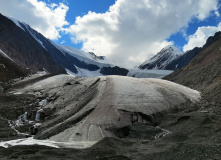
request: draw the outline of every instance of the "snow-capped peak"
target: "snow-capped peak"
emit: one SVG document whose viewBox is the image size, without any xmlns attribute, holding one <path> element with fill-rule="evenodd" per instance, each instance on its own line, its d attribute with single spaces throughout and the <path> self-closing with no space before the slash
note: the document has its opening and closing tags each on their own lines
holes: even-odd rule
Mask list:
<svg viewBox="0 0 221 160">
<path fill-rule="evenodd" d="M 168 64 L 179 57 L 184 53 L 177 48 L 171 45 L 170 45 L 164 48 L 154 56 L 148 60 L 143 63 L 143 64 L 138 67 L 141 69 L 164 69 L 167 64 Z"/>
<path fill-rule="evenodd" d="M 170 45 L 169 45 L 165 47 L 160 51 L 162 52 L 166 52 L 164 51 L 170 52 L 176 55 L 182 55 L 183 53 L 183 52 L 179 50 L 179 49 L 174 46 Z"/>
</svg>

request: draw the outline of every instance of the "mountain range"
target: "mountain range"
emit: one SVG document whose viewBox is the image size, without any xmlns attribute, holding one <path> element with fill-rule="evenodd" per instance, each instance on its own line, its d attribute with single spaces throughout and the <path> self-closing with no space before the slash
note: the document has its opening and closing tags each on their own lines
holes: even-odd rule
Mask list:
<svg viewBox="0 0 221 160">
<path fill-rule="evenodd" d="M 28 25 L 24 23 L 10 17 L 6 17 L 0 14 L 1 25 L 0 23 L 0 35 L 1 33 L 0 42 L 0 48 L 4 53 L 8 57 L 16 63 L 23 68 L 27 68 L 33 72 L 40 71 L 44 70 L 50 73 L 55 73 L 57 74 L 69 72 L 81 76 L 88 76 L 87 73 L 93 72 L 93 76 L 106 75 L 112 74 L 121 75 L 127 75 L 128 71 L 127 69 L 121 68 L 115 65 L 104 56 L 96 56 L 94 53 L 90 52 L 87 53 L 81 50 L 68 46 L 63 46 L 59 45 L 52 41 L 46 38 L 41 34 L 33 29 Z"/>
</svg>

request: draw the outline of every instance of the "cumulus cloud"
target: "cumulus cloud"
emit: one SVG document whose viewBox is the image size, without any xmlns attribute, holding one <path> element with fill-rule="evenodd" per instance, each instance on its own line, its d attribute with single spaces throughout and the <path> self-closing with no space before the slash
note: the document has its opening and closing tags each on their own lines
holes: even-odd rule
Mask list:
<svg viewBox="0 0 221 160">
<path fill-rule="evenodd" d="M 28 24 L 33 28 L 48 38 L 52 39 L 56 39 L 60 38 L 60 36 L 59 32 L 63 30 L 64 30 L 64 26 L 70 24 L 66 21 L 65 17 L 69 7 L 62 3 L 57 4 L 53 3 L 47 4 L 44 2 L 37 0 L 1 0 L 0 3 L 0 12 L 4 15 L 12 17 Z"/>
<path fill-rule="evenodd" d="M 171 34 L 178 32 L 183 27 L 188 26 L 188 22 L 190 22 L 193 17 L 203 20 L 211 14 L 211 11 L 217 11 L 218 0 L 190 0 L 186 1 L 170 0 L 117 0 L 113 6 L 111 6 L 107 12 L 102 14 L 93 12 L 89 12 L 88 14 L 81 17 L 77 17 L 76 22 L 69 28 L 66 31 L 72 35 L 72 40 L 74 43 L 83 42 L 83 50 L 88 51 L 93 51 L 99 55 L 105 55 L 112 59 L 114 59 L 117 63 L 122 65 L 133 66 L 141 63 L 167 45 L 173 43 L 165 41 L 165 39 L 169 38 Z"/>
<path fill-rule="evenodd" d="M 199 27 L 196 32 L 192 35 L 190 35 L 188 39 L 188 43 L 183 47 L 184 52 L 185 52 L 194 48 L 195 47 L 201 47 L 205 44 L 207 39 L 208 39 L 209 36 L 213 36 L 216 32 L 221 31 L 221 23 L 219 23 L 218 26 L 207 26 Z"/>
</svg>

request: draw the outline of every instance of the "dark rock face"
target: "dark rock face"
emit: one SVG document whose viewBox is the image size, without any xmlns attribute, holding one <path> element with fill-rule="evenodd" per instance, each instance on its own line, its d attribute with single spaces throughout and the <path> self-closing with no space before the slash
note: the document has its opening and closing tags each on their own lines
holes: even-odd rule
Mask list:
<svg viewBox="0 0 221 160">
<path fill-rule="evenodd" d="M 211 101 L 221 102 L 221 46 L 220 48 L 221 40 L 221 32 L 217 32 L 214 37 L 210 37 L 207 41 L 202 50 L 188 65 L 181 69 L 176 71 L 169 75 L 165 77 L 165 79 L 193 88 L 202 92 L 203 96 L 207 99 Z"/>
<path fill-rule="evenodd" d="M 11 79 L 20 78 L 18 77 L 23 77 L 27 76 L 30 71 L 28 70 L 23 69 L 19 66 L 7 58 L 2 55 L 1 54 L 0 52 L 0 80 L 1 82 L 5 82 Z"/>
<path fill-rule="evenodd" d="M 0 15 L 0 49 L 4 51 L 13 61 L 19 65 L 24 68 L 28 68 L 34 71 L 41 71 L 45 69 L 46 70 L 51 73 L 55 73 L 57 74 L 62 73 L 66 73 L 66 72 L 63 67 L 56 63 L 45 48 L 42 47 L 34 38 L 17 26 L 10 20 L 2 15 Z"/>
<path fill-rule="evenodd" d="M 126 69 L 115 66 L 116 67 L 105 67 L 101 68 L 100 73 L 104 75 L 121 75 L 126 76 L 129 71 Z"/>
</svg>

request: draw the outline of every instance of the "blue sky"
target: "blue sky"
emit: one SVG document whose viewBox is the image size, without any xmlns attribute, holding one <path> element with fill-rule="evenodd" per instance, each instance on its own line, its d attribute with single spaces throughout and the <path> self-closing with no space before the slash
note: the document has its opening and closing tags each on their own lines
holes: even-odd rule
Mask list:
<svg viewBox="0 0 221 160">
<path fill-rule="evenodd" d="M 196 47 L 201 47 L 205 43 L 207 38 L 216 32 L 221 30 L 220 15 L 221 11 L 220 4 L 220 0 L 186 0 L 182 1 L 174 0 L 0 0 L 0 12 L 4 15 L 12 17 L 28 24 L 46 37 L 62 45 L 67 45 L 81 49 L 87 52 L 91 51 L 98 55 L 106 57 L 116 62 L 117 65 L 129 67 L 137 66 L 153 56 L 155 54 L 168 45 L 173 45 L 183 51 L 187 51 Z"/>
</svg>

